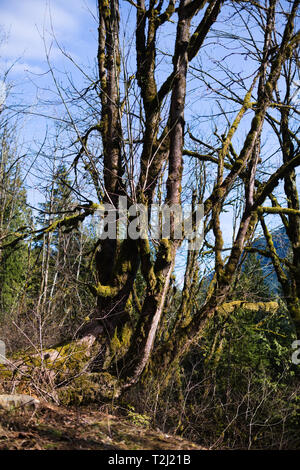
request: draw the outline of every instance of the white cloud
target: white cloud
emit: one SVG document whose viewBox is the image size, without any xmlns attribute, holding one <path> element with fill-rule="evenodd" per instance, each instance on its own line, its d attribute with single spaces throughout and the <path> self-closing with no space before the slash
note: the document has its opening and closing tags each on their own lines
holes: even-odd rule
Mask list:
<svg viewBox="0 0 300 470">
<path fill-rule="evenodd" d="M 8 40 L 1 45 L 0 52 L 1 59 L 10 64 L 20 59 L 20 64 L 14 68 L 14 72 L 21 72 L 21 68 L 32 69 L 41 69 L 41 64 L 45 59 L 45 47 L 43 41 L 43 36 L 48 47 L 52 39 L 52 28 L 59 44 L 68 45 L 81 41 L 81 33 L 84 26 L 83 21 L 87 21 L 87 9 L 84 10 L 84 0 L 69 1 L 63 0 L 1 0 L 0 5 L 0 24 L 3 28 L 4 32 L 8 35 Z M 60 56 L 60 52 L 57 46 L 53 44 L 51 50 L 51 59 L 56 59 Z"/>
</svg>

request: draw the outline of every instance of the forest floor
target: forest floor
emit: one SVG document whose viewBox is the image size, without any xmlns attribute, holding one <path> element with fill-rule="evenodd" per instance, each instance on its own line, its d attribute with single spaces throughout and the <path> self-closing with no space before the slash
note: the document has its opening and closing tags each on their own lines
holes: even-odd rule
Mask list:
<svg viewBox="0 0 300 470">
<path fill-rule="evenodd" d="M 35 411 L 0 411 L 0 450 L 148 450 L 205 450 L 201 447 L 174 435 L 168 435 L 158 430 L 153 429 L 148 425 L 136 423 L 133 415 L 129 417 L 113 415 L 93 408 L 81 407 L 76 408 L 57 406 L 43 402 Z"/>
</svg>

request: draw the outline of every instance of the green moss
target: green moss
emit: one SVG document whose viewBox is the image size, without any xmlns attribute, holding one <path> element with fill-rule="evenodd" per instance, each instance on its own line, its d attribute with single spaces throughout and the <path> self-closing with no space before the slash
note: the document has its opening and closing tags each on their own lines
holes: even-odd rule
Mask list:
<svg viewBox="0 0 300 470">
<path fill-rule="evenodd" d="M 237 300 L 237 301 L 228 302 L 221 305 L 217 307 L 216 312 L 223 314 L 228 314 L 234 312 L 238 308 L 242 308 L 246 310 L 256 312 L 263 311 L 267 313 L 274 313 L 279 309 L 279 304 L 273 301 L 269 302 L 246 302 Z"/>
<path fill-rule="evenodd" d="M 7 367 L 7 365 L 0 363 L 0 376 L 1 382 L 7 380 L 11 379 L 13 375 L 12 371 Z"/>
<path fill-rule="evenodd" d="M 253 117 L 252 124 L 252 129 L 256 131 L 258 128 L 261 122 L 261 117 L 258 115 L 257 115 Z"/>
<path fill-rule="evenodd" d="M 13 376 L 16 381 L 17 386 L 15 390 L 19 393 L 30 393 L 33 384 L 40 383 L 41 377 L 43 377 L 43 389 L 46 390 L 48 384 L 50 394 L 54 393 L 63 404 L 85 404 L 104 399 L 116 397 L 120 394 L 120 388 L 118 379 L 107 372 L 98 374 L 88 372 L 89 365 L 91 361 L 99 352 L 100 345 L 96 343 L 91 347 L 88 348 L 85 343 L 79 341 L 75 341 L 44 350 L 42 355 L 18 353 L 12 360 L 15 365 L 13 371 L 8 369 L 4 364 L 0 364 L 0 376 L 1 384 L 10 383 Z M 116 352 L 120 353 L 128 348 L 132 332 L 130 325 L 125 325 L 118 339 L 116 335 L 114 339 Z M 49 383 L 46 381 L 49 376 Z"/>
<path fill-rule="evenodd" d="M 126 305 L 126 311 L 130 312 L 131 313 L 133 307 L 132 298 L 132 294 L 131 292 L 127 300 Z"/>
<path fill-rule="evenodd" d="M 104 210 L 104 206 L 101 204 L 96 203 L 92 203 L 91 206 L 91 210 L 93 211 L 100 210 Z"/>
<path fill-rule="evenodd" d="M 66 405 L 79 405 L 88 404 L 94 402 L 100 398 L 100 386 L 97 382 L 97 375 L 93 374 L 84 374 L 84 375 L 74 378 L 71 383 L 67 386 L 57 389 L 57 395 L 59 400 L 61 404 Z"/>
<path fill-rule="evenodd" d="M 93 290 L 96 295 L 100 297 L 104 297 L 105 298 L 110 297 L 112 298 L 116 296 L 119 291 L 119 287 L 115 287 L 107 285 L 103 285 L 99 283 L 98 284 Z"/>
<path fill-rule="evenodd" d="M 156 277 L 151 259 L 151 249 L 150 244 L 148 239 L 141 239 L 139 247 L 141 259 L 141 270 L 148 287 L 152 290 L 154 290 L 156 285 L 157 280 Z"/>
<path fill-rule="evenodd" d="M 182 323 L 182 328 L 184 328 L 188 326 L 191 322 L 193 317 L 192 318 L 191 309 L 185 309 L 183 316 Z"/>
<path fill-rule="evenodd" d="M 162 249 L 161 258 L 167 263 L 171 263 L 172 261 L 172 244 L 170 240 L 166 238 L 162 238 L 160 242 L 160 245 Z"/>
<path fill-rule="evenodd" d="M 110 345 L 105 363 L 103 367 L 108 368 L 111 364 L 113 360 L 116 361 L 123 357 L 127 351 L 130 345 L 130 342 L 133 332 L 132 328 L 127 322 L 120 333 L 122 334 L 118 334 L 118 328 L 115 329 L 114 334 L 110 342 Z"/>
<path fill-rule="evenodd" d="M 277 207 L 279 206 L 273 207 L 263 207 L 261 206 L 257 208 L 258 215 L 259 214 L 260 215 L 264 213 L 275 214 L 297 215 L 300 215 L 300 211 L 296 209 L 291 208 Z"/>
<path fill-rule="evenodd" d="M 123 329 L 122 332 L 122 345 L 126 347 L 129 347 L 130 343 L 130 341 L 132 334 L 132 328 L 127 324 L 126 324 Z"/>
<path fill-rule="evenodd" d="M 114 332 L 114 335 L 112 339 L 111 338 L 110 347 L 111 351 L 113 355 L 116 355 L 119 350 L 121 346 L 121 343 L 118 337 L 117 328 L 116 328 Z"/>
<path fill-rule="evenodd" d="M 265 84 L 266 91 L 270 98 L 272 97 L 273 89 L 273 87 L 271 83 L 269 82 L 271 81 L 267 81 L 266 86 Z"/>
<path fill-rule="evenodd" d="M 151 417 L 150 417 L 145 414 L 140 414 L 136 412 L 135 411 L 134 407 L 130 405 L 128 405 L 128 417 L 131 422 L 136 426 L 142 426 L 140 427 L 148 428 L 150 425 L 151 421 Z"/>
<path fill-rule="evenodd" d="M 125 259 L 127 260 L 122 260 L 121 263 L 121 273 L 127 273 L 131 272 L 132 268 L 132 264 L 130 259 Z"/>
<path fill-rule="evenodd" d="M 300 301 L 298 300 L 299 301 L 294 303 L 294 304 L 289 306 L 289 311 L 292 319 L 295 324 L 296 328 L 299 329 L 300 327 Z"/>
<path fill-rule="evenodd" d="M 104 18 L 109 18 L 111 14 L 111 11 L 109 7 L 109 1 L 107 0 L 103 0 L 99 3 L 101 11 L 101 12 Z"/>
</svg>

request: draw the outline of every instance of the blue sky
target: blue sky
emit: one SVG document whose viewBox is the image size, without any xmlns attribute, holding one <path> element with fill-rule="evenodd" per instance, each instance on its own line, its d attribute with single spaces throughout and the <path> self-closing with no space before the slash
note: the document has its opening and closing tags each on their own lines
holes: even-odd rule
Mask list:
<svg viewBox="0 0 300 470">
<path fill-rule="evenodd" d="M 49 90 L 53 89 L 53 84 L 50 74 L 46 73 L 49 69 L 46 59 L 45 49 L 51 49 L 50 60 L 61 79 L 64 71 L 71 72 L 81 82 L 81 76 L 76 71 L 70 62 L 64 57 L 59 48 L 66 50 L 78 64 L 86 68 L 93 67 L 97 49 L 97 35 L 96 4 L 95 0 L 0 0 L 0 26 L 1 30 L 0 59 L 0 79 L 10 69 L 6 82 L 11 90 L 6 103 L 10 106 L 27 105 L 28 114 L 24 117 L 18 131 L 19 144 L 22 148 L 19 152 L 34 154 L 35 150 L 43 140 L 47 127 L 51 126 L 50 122 L 37 115 L 42 108 L 36 108 L 41 99 L 53 98 L 53 94 Z M 34 171 L 31 175 L 27 175 L 28 193 L 31 204 L 36 205 L 41 201 L 42 196 L 38 188 L 40 183 L 35 180 Z M 31 163 L 31 156 L 26 157 L 26 165 L 29 169 Z M 54 111 L 47 109 L 48 115 Z"/>
</svg>

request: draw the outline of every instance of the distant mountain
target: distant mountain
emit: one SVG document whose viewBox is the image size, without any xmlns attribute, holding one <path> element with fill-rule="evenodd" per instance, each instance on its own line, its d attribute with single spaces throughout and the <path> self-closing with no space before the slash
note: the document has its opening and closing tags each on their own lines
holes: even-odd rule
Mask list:
<svg viewBox="0 0 300 470">
<path fill-rule="evenodd" d="M 288 254 L 290 243 L 284 227 L 280 227 L 271 232 L 274 245 L 277 252 L 280 258 L 285 258 Z M 259 260 L 263 271 L 266 276 L 266 281 L 268 285 L 274 292 L 278 292 L 279 288 L 278 280 L 271 261 L 270 258 L 265 257 L 258 254 L 257 257 Z M 253 247 L 264 250 L 267 250 L 267 244 L 264 236 L 260 236 L 259 238 L 255 239 L 252 245 Z"/>
<path fill-rule="evenodd" d="M 271 291 L 272 291 L 276 294 L 280 291 L 280 287 L 278 282 L 276 273 L 274 270 L 272 262 L 270 258 L 257 254 L 256 255 L 265 276 L 265 281 Z M 285 258 L 288 253 L 290 243 L 284 227 L 279 227 L 271 232 L 274 245 L 277 252 L 280 258 Z M 252 246 L 259 249 L 264 250 L 268 250 L 267 245 L 264 235 L 258 237 L 253 241 Z M 207 282 L 211 281 L 214 275 L 214 271 L 211 271 L 206 277 Z M 247 262 L 245 258 L 243 265 Z"/>
</svg>

